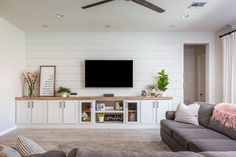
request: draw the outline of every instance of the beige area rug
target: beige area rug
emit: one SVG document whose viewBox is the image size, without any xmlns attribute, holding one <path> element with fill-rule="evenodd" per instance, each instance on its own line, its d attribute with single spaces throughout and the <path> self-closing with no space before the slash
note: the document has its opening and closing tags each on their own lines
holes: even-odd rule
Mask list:
<svg viewBox="0 0 236 157">
<path fill-rule="evenodd" d="M 161 141 L 160 134 L 160 129 L 119 129 L 121 130 L 113 129 L 17 129 L 5 135 L 0 137 L 0 144 L 11 146 L 15 146 L 16 144 L 17 135 L 21 135 L 29 138 L 33 140 L 47 150 L 62 150 L 66 152 L 66 153 L 70 152 L 74 148 L 85 148 L 99 150 L 118 150 L 139 152 L 154 151 L 171 151 L 167 145 Z"/>
<path fill-rule="evenodd" d="M 123 142 L 119 141 L 119 142 L 108 141 L 92 142 L 87 142 L 75 141 L 73 142 L 58 144 L 58 149 L 65 151 L 67 153 L 73 148 L 84 148 L 98 150 L 104 150 L 129 151 L 139 152 L 154 151 L 171 151 L 169 147 L 164 143 L 161 141 L 127 141 Z"/>
</svg>

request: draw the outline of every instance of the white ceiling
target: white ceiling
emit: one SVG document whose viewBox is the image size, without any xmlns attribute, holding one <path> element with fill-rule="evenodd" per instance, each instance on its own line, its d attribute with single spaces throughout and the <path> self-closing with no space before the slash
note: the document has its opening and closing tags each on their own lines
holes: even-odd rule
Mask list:
<svg viewBox="0 0 236 157">
<path fill-rule="evenodd" d="M 186 9 L 193 1 L 199 1 L 197 0 L 148 0 L 151 2 L 165 9 L 167 11 L 162 14 L 155 12 L 140 5 L 136 4 L 131 1 L 119 0 L 85 10 L 81 9 L 82 6 L 99 1 L 100 0 L 0 0 L 0 17 L 2 17 L 26 32 L 45 32 L 49 31 L 56 32 L 101 32 L 108 31 L 143 32 L 177 31 L 216 31 L 236 20 L 236 0 L 198 0 L 201 2 L 209 2 L 203 8 L 195 9 Z M 60 13 L 64 14 L 64 18 L 57 18 L 55 14 Z M 190 18 L 183 19 L 182 16 L 189 13 Z M 177 26 L 173 28 L 169 28 L 170 24 Z M 111 28 L 106 28 L 105 25 L 111 25 Z M 42 25 L 48 25 L 48 27 L 42 27 Z"/>
</svg>

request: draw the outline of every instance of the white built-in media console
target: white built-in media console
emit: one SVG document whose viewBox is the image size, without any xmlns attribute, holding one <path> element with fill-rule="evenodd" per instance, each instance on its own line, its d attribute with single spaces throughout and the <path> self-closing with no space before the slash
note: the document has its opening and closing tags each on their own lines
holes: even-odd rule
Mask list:
<svg viewBox="0 0 236 157">
<path fill-rule="evenodd" d="M 93 97 L 69 97 L 65 98 L 59 97 L 16 97 L 16 122 L 18 127 L 27 128 L 159 128 L 161 119 L 165 119 L 165 111 L 170 110 L 172 97 L 141 97 L 137 96 L 131 97 L 102 97 L 97 96 Z M 102 122 L 98 117 L 102 115 L 104 117 Z"/>
</svg>

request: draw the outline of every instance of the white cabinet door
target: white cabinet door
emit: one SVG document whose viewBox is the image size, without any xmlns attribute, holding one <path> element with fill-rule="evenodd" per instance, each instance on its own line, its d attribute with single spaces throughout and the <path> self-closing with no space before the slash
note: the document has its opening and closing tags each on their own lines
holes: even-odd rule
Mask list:
<svg viewBox="0 0 236 157">
<path fill-rule="evenodd" d="M 156 122 L 156 108 L 155 101 L 151 100 L 142 100 L 141 103 L 141 124 L 155 124 Z"/>
<path fill-rule="evenodd" d="M 156 102 L 157 106 L 156 104 L 157 108 L 156 106 L 157 113 L 156 111 L 157 117 L 157 124 L 160 124 L 160 121 L 163 119 L 165 119 L 165 114 L 167 110 L 168 112 L 170 105 L 170 101 L 161 100 Z"/>
<path fill-rule="evenodd" d="M 78 101 L 64 101 L 64 123 L 67 124 L 73 124 L 78 123 Z"/>
<path fill-rule="evenodd" d="M 31 105 L 32 111 L 32 124 L 43 124 L 47 123 L 47 101 L 32 101 Z"/>
<path fill-rule="evenodd" d="M 63 105 L 62 107 L 63 104 L 62 103 L 64 102 L 60 101 L 48 101 L 48 123 L 51 124 L 59 124 L 63 123 L 63 107 L 62 109 Z"/>
<path fill-rule="evenodd" d="M 16 123 L 19 124 L 30 124 L 31 122 L 31 101 L 23 100 L 18 100 L 16 103 Z"/>
</svg>

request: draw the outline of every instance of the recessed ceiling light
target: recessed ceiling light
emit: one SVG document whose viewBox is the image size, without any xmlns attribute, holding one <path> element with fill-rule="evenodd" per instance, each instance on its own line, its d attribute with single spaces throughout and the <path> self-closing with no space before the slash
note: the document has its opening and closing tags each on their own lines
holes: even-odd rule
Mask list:
<svg viewBox="0 0 236 157">
<path fill-rule="evenodd" d="M 104 28 L 111 28 L 112 26 L 108 24 L 104 26 L 106 27 Z"/>
<path fill-rule="evenodd" d="M 57 16 L 55 17 L 59 18 L 63 18 L 65 16 L 63 14 L 59 13 L 55 15 Z"/>
<path fill-rule="evenodd" d="M 183 15 L 182 18 L 189 18 L 191 16 L 187 14 L 185 15 Z"/>
<path fill-rule="evenodd" d="M 169 28 L 172 29 L 178 26 L 174 25 L 169 25 Z"/>
<path fill-rule="evenodd" d="M 49 26 L 44 24 L 40 26 L 44 27 L 42 28 L 47 28 Z"/>
</svg>

